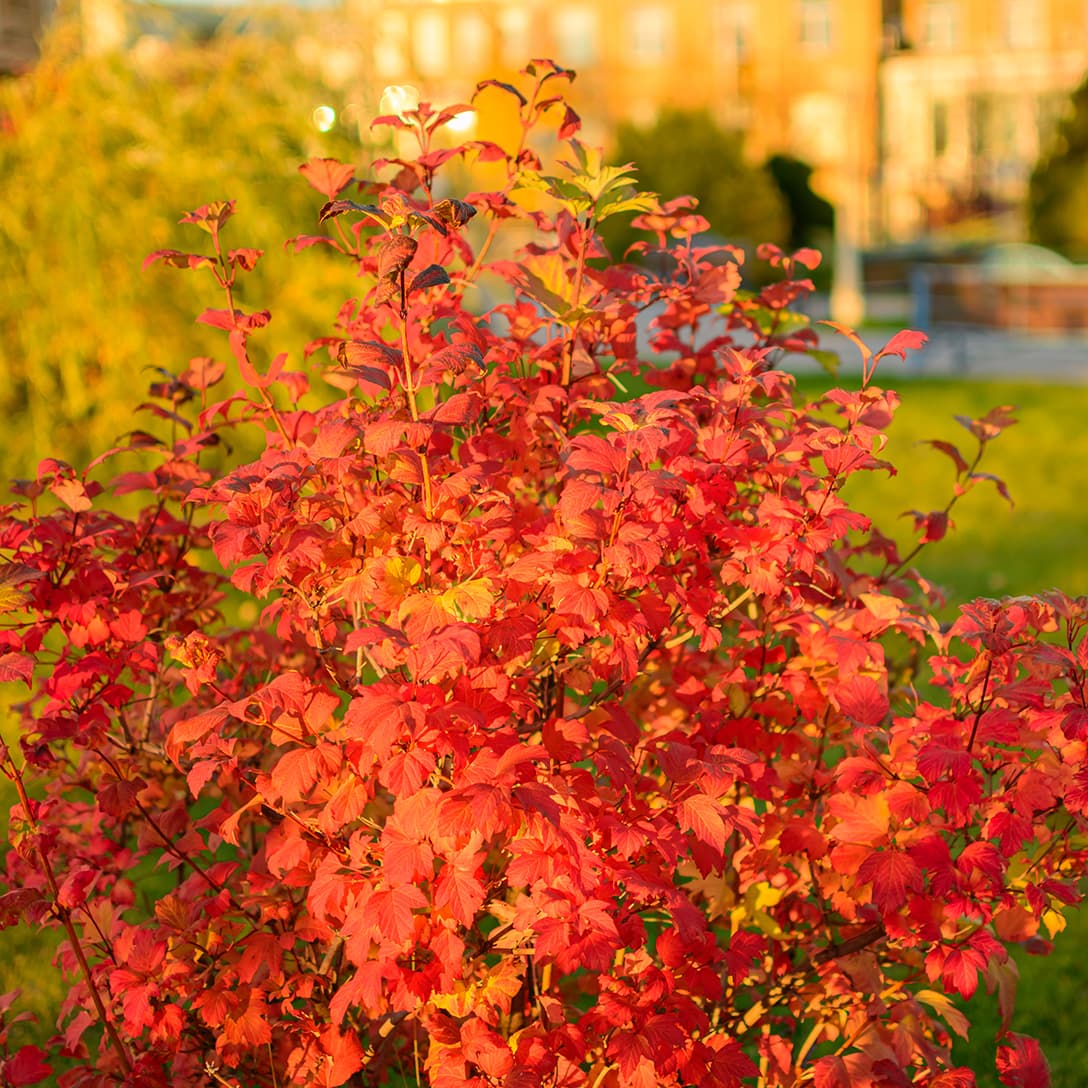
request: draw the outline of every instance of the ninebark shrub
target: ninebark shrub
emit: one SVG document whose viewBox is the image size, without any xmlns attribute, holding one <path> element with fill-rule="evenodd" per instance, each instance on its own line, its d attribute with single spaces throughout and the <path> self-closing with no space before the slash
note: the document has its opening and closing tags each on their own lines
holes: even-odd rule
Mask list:
<svg viewBox="0 0 1088 1088">
<path fill-rule="evenodd" d="M 265 349 L 270 313 L 238 309 L 235 285 L 261 255 L 234 243 L 233 203 L 211 203 L 185 216 L 203 250 L 156 252 L 151 260 L 203 274 L 220 297 L 199 319 L 225 334 L 224 358 L 193 358 L 153 385 L 153 423 L 82 471 L 48 459 L 0 521 L 0 679 L 26 684 L 21 743 L 3 759 L 16 788 L 0 922 L 62 929 L 58 966 L 72 983 L 53 1041 L 6 1051 L 0 1082 L 35 1084 L 64 1056 L 60 1085 L 393 1085 L 638 1088 L 660 1085 L 968 1088 L 974 1074 L 951 1066 L 950 1037 L 968 1029 L 954 998 L 997 987 L 1004 1021 L 996 1059 L 1004 1085 L 1044 1086 L 1049 1078 L 1037 1044 L 1010 1031 L 1016 977 L 1009 942 L 1045 948 L 1084 871 L 1087 602 L 1061 596 L 972 603 L 950 627 L 934 619 L 931 587 L 839 492 L 852 473 L 891 469 L 880 456 L 897 397 L 874 383 L 880 358 L 922 345 L 908 332 L 865 361 L 861 382 L 805 404 L 776 362 L 782 353 L 818 351 L 815 329 L 789 311 L 819 255 L 762 250 L 783 278 L 756 294 L 741 289 L 741 254 L 693 245 L 707 224 L 683 201 L 663 205 L 577 140 L 578 120 L 557 94 L 572 73 L 535 61 L 522 87 L 482 84 L 520 114 L 524 139 L 513 149 L 476 141 L 447 151 L 435 137 L 463 105 L 378 119 L 419 143 L 418 155 L 375 165 L 373 179 L 328 158 L 301 167 L 325 203 L 322 232 L 292 242 L 335 248 L 357 272 L 356 291 L 302 365 Z M 916 514 L 919 548 L 943 536 L 952 502 L 978 482 L 981 452 L 1013 420 L 1001 409 L 965 424 L 974 448 L 938 445 L 956 468 L 956 490 L 945 510 Z M 655 257 L 638 268 L 612 261 L 596 234 L 603 219 L 633 213 Z M 443 194 L 441 167 L 456 157 L 503 163 L 506 181 L 494 192 Z M 556 121 L 566 164 L 545 175 L 530 138 Z M 515 219 L 532 227 L 517 260 L 489 260 L 493 240 Z M 471 304 L 481 283 L 503 284 L 509 295 L 482 315 Z M 261 435 L 265 452 L 248 464 L 230 450 L 237 434 Z M 238 368 L 247 392 L 215 399 L 227 367 Z M 112 495 L 142 498 L 133 518 L 111 512 Z"/>
</svg>

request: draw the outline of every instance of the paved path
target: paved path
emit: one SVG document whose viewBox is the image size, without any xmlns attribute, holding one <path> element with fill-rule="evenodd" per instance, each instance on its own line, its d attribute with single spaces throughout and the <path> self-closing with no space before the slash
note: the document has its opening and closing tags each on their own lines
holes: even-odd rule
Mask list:
<svg viewBox="0 0 1088 1088">
<path fill-rule="evenodd" d="M 909 353 L 905 363 L 894 357 L 881 361 L 880 372 L 886 375 L 930 377 L 991 378 L 1077 384 L 1088 383 L 1088 337 L 1025 335 L 994 330 L 972 329 L 937 329 L 929 333 L 929 342 L 923 351 Z M 853 373 L 860 370 L 860 358 L 856 347 L 824 326 L 819 326 L 822 345 L 837 352 L 842 360 L 842 373 Z M 871 349 L 878 350 L 894 335 L 893 330 L 863 331 L 862 338 Z M 785 363 L 786 369 L 800 372 L 820 369 L 815 363 L 791 356 Z"/>
<path fill-rule="evenodd" d="M 905 364 L 895 357 L 881 362 L 881 371 L 900 375 L 1037 380 L 1059 383 L 1088 383 L 1088 336 L 1064 333 L 1024 333 L 973 327 L 937 327 L 928 330 L 929 343 L 923 351 L 910 353 Z M 880 330 L 864 330 L 861 338 L 874 350 L 879 350 L 897 331 L 889 323 L 903 321 L 901 328 L 917 328 L 907 316 L 911 309 L 909 295 L 871 296 L 867 301 L 867 311 L 883 324 Z M 842 357 L 844 372 L 852 373 L 861 369 L 857 349 L 824 326 L 817 326 L 823 342 Z M 814 321 L 827 316 L 827 295 L 817 294 L 809 298 L 803 308 Z M 812 364 L 800 364 L 796 369 L 808 369 Z M 787 366 L 794 369 L 793 360 Z"/>
</svg>

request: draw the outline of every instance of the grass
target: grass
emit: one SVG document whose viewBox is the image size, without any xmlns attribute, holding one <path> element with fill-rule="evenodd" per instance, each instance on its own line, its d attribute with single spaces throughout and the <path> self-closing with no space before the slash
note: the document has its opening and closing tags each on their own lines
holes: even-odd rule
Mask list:
<svg viewBox="0 0 1088 1088">
<path fill-rule="evenodd" d="M 904 509 L 940 509 L 952 491 L 954 472 L 950 459 L 919 442 L 934 438 L 955 442 L 969 459 L 975 440 L 952 418 L 956 415 L 979 416 L 998 404 L 1018 405 L 1019 424 L 1000 435 L 991 445 L 981 469 L 1004 479 L 1017 505 L 1012 510 L 988 483 L 966 496 L 954 511 L 955 533 L 920 553 L 915 565 L 928 577 L 947 589 L 949 611 L 972 597 L 1029 594 L 1055 586 L 1076 594 L 1088 594 L 1088 562 L 1081 545 L 1088 536 L 1088 508 L 1081 495 L 1088 456 L 1088 388 L 1036 384 L 897 379 L 893 384 L 902 397 L 902 406 L 890 429 L 886 457 L 900 468 L 897 475 L 875 474 L 855 478 L 845 492 L 852 503 L 903 544 L 911 539 L 911 521 L 898 518 Z M 1088 987 L 1088 965 L 1082 953 L 1088 945 L 1088 913 L 1071 914 L 1069 930 L 1059 936 L 1053 956 L 1041 959 L 1015 953 L 1023 978 L 1014 1029 L 1040 1038 L 1052 1064 L 1056 1087 L 1081 1084 L 1088 1064 L 1088 1041 L 1080 1022 L 1081 1001 Z M 0 992 L 20 987 L 26 994 L 23 1005 L 40 1016 L 39 1037 L 48 1035 L 66 989 L 48 965 L 53 941 L 35 934 L 10 930 L 0 933 Z M 993 1068 L 996 1000 L 982 993 L 965 1006 L 974 1026 L 971 1042 L 956 1045 L 957 1060 L 977 1071 L 979 1088 L 999 1088 Z M 831 384 L 827 378 L 802 378 L 800 391 L 813 397 Z"/>
</svg>

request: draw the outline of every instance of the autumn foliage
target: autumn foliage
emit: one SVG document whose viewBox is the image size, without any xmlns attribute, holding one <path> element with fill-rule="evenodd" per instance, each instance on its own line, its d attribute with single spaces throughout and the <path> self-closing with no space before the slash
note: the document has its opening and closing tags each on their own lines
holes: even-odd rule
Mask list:
<svg viewBox="0 0 1088 1088">
<path fill-rule="evenodd" d="M 50 1046 L 7 1049 L 0 1084 L 36 1084 L 62 1058 L 61 1086 L 469 1085 L 479 1088 L 971 1087 L 975 1076 L 950 1060 L 950 1040 L 969 1026 L 956 1001 L 983 985 L 999 992 L 1004 1025 L 995 1056 L 1003 1085 L 1040 1088 L 1050 1081 L 1037 1043 L 1012 1033 L 1015 941 L 1044 950 L 1085 869 L 1088 602 L 1062 597 L 973 602 L 950 627 L 937 622 L 932 588 L 839 492 L 852 473 L 890 470 L 880 455 L 898 397 L 875 384 L 880 358 L 921 346 L 910 332 L 865 359 L 862 379 L 806 404 L 777 360 L 818 350 L 814 327 L 790 311 L 819 255 L 761 250 L 782 278 L 756 295 L 740 289 L 740 253 L 696 243 L 706 224 L 687 202 L 660 203 L 577 141 L 578 119 L 557 95 L 572 73 L 535 61 L 521 86 L 481 84 L 522 118 L 522 144 L 446 146 L 444 124 L 465 105 L 378 119 L 419 150 L 358 173 L 331 159 L 307 162 L 301 174 L 325 198 L 320 233 L 291 240 L 339 250 L 354 294 L 303 361 L 267 349 L 269 312 L 239 307 L 239 281 L 262 254 L 234 244 L 233 203 L 211 203 L 186 216 L 201 252 L 156 252 L 151 276 L 192 268 L 216 295 L 199 320 L 224 332 L 222 359 L 196 358 L 157 375 L 143 428 L 84 471 L 46 460 L 0 520 L 0 679 L 26 684 L 21 743 L 3 763 L 18 792 L 0 906 L 2 924 L 59 927 L 70 993 Z M 973 447 L 939 446 L 955 471 L 955 499 L 981 480 L 977 458 L 1012 418 L 1002 409 L 966 424 Z M 610 215 L 635 216 L 652 259 L 630 264 L 605 252 L 595 230 Z M 482 162 L 505 176 L 494 191 L 450 195 L 442 180 L 448 162 Z M 560 165 L 547 174 L 530 141 L 559 123 Z M 949 508 L 916 514 L 918 547 L 944 535 Z"/>
</svg>

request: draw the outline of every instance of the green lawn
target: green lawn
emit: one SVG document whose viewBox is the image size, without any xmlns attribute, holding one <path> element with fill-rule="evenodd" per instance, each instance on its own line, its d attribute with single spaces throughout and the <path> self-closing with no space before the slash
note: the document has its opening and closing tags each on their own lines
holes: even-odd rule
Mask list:
<svg viewBox="0 0 1088 1088">
<path fill-rule="evenodd" d="M 965 497 L 954 513 L 956 532 L 919 555 L 916 564 L 926 576 L 947 589 L 950 611 L 971 597 L 1030 593 L 1056 586 L 1075 594 L 1088 594 L 1088 564 L 1080 547 L 1088 532 L 1088 503 L 1084 502 L 1088 443 L 1088 388 L 1016 383 L 898 380 L 903 405 L 890 430 L 886 457 L 900 468 L 891 480 L 883 473 L 853 480 L 846 493 L 855 506 L 903 543 L 911 538 L 910 521 L 897 518 L 904 509 L 940 509 L 950 494 L 954 476 L 951 460 L 919 441 L 936 438 L 956 442 L 969 460 L 975 440 L 952 419 L 954 415 L 980 416 L 994 405 L 1018 405 L 1020 423 L 995 439 L 981 468 L 1004 479 L 1017 505 L 1012 511 L 989 483 Z M 1079 1020 L 1083 994 L 1088 991 L 1088 913 L 1072 917 L 1069 931 L 1058 938 L 1055 955 L 1044 959 L 1018 956 L 1022 972 L 1020 1012 L 1013 1027 L 1041 1038 L 1052 1063 L 1056 1088 L 1082 1084 L 1088 1063 L 1088 1038 Z M 0 932 L 0 992 L 20 987 L 42 1019 L 41 1034 L 48 1033 L 65 988 L 47 967 L 49 944 L 19 931 Z M 999 1088 L 993 1068 L 993 1038 L 997 1020 L 993 999 L 981 994 L 967 1008 L 977 1028 L 971 1043 L 957 1047 L 958 1060 L 979 1071 L 978 1088 Z M 813 396 L 830 384 L 826 379 L 803 379 L 801 391 Z M 6 814 L 7 784 L 0 781 L 0 805 Z M 10 722 L 3 732 L 10 740 Z"/>
</svg>

